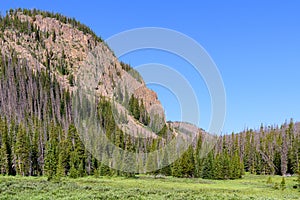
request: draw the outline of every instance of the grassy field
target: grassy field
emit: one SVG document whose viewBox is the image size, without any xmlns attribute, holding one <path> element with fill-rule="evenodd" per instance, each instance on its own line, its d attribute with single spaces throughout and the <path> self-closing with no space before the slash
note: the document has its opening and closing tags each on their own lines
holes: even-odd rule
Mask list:
<svg viewBox="0 0 300 200">
<path fill-rule="evenodd" d="M 274 189 L 276 182 L 279 186 L 282 178 L 276 176 L 272 177 L 272 183 L 267 183 L 268 176 L 260 176 L 246 175 L 243 179 L 228 181 L 215 181 L 199 179 L 180 179 L 168 177 L 166 178 L 155 179 L 149 176 L 141 176 L 134 179 L 128 179 L 120 177 L 103 177 L 97 178 L 89 177 L 77 179 L 73 179 L 65 178 L 58 182 L 53 181 L 49 182 L 44 177 L 18 177 L 0 176 L 0 199 L 91 199 L 179 199 L 238 199 L 300 199 L 300 193 L 297 189 L 293 189 L 296 177 L 292 177 L 286 178 L 286 190 Z"/>
</svg>

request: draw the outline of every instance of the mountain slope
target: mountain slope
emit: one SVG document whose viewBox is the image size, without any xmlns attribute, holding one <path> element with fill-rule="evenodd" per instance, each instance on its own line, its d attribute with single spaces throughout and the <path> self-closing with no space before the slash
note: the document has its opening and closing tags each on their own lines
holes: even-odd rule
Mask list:
<svg viewBox="0 0 300 200">
<path fill-rule="evenodd" d="M 34 71 L 47 70 L 50 75 L 56 78 L 59 83 L 62 87 L 71 91 L 75 89 L 74 84 L 79 69 L 90 75 L 93 72 L 89 71 L 89 66 L 95 66 L 99 69 L 98 74 L 93 76 L 98 80 L 95 88 L 100 95 L 119 100 L 119 102 L 127 104 L 132 94 L 141 101 L 142 98 L 146 110 L 150 112 L 150 105 L 159 105 L 158 108 L 163 108 L 157 98 L 157 95 L 146 87 L 142 79 L 138 76 L 138 80 L 131 75 L 133 73 L 138 74 L 128 65 L 119 62 L 112 52 L 100 38 L 96 37 L 94 33 L 88 28 L 73 19 L 70 19 L 60 15 L 35 10 L 31 11 L 25 10 L 15 10 L 10 12 L 3 20 L 2 32 L 0 41 L 2 48 L 2 55 L 10 55 L 12 50 L 19 61 L 24 62 Z M 160 116 L 163 124 L 164 118 L 164 110 L 157 110 Z M 126 95 L 128 99 L 123 99 Z"/>
<path fill-rule="evenodd" d="M 86 173 L 92 174 L 99 169 L 103 175 L 104 163 L 97 161 L 92 153 L 85 150 L 86 140 L 81 132 L 77 133 L 76 120 L 77 108 L 74 104 L 74 97 L 80 90 L 91 91 L 96 98 L 99 122 L 106 136 L 117 147 L 126 150 L 143 152 L 147 158 L 147 152 L 156 150 L 164 146 L 175 137 L 179 139 L 179 135 L 183 135 L 183 140 L 190 140 L 191 136 L 172 128 L 172 124 L 165 122 L 164 111 L 155 92 L 147 88 L 140 75 L 127 64 L 119 62 L 107 45 L 87 27 L 74 20 L 61 15 L 35 10 L 18 9 L 9 11 L 6 16 L 0 19 L 1 68 L 0 79 L 0 98 L 1 128 L 0 153 L 2 157 L 0 164 L 1 174 L 36 175 L 40 174 L 52 177 L 58 174 L 62 175 L 81 176 Z M 151 170 L 159 169 L 158 164 L 163 161 L 162 154 L 157 156 L 158 163 L 151 161 Z M 130 166 L 119 165 L 117 173 L 124 171 L 132 174 L 135 169 L 126 169 Z M 121 158 L 122 163 L 128 159 L 124 154 Z M 201 130 L 195 129 L 194 136 L 199 134 Z M 98 135 L 89 141 L 97 141 Z M 167 160 L 176 158 L 168 157 L 164 165 L 168 164 Z M 85 108 L 82 104 L 78 109 Z M 103 161 L 103 157 L 97 159 Z M 142 172 L 146 170 L 138 169 Z"/>
</svg>

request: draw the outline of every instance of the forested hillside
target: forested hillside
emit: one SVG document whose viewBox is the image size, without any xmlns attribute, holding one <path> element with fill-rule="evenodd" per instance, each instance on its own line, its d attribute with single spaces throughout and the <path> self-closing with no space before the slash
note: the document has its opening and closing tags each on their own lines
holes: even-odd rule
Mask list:
<svg viewBox="0 0 300 200">
<path fill-rule="evenodd" d="M 127 64 L 119 62 L 107 45 L 88 28 L 77 21 L 57 14 L 35 10 L 17 9 L 8 12 L 0 18 L 0 43 L 1 47 L 0 70 L 0 173 L 4 175 L 46 176 L 50 179 L 66 176 L 73 178 L 91 175 L 96 176 L 111 176 L 115 175 L 133 177 L 136 173 L 127 169 L 121 164 L 128 162 L 128 157 L 124 155 L 119 155 L 121 163 L 118 170 L 111 168 L 94 157 L 92 153 L 86 149 L 74 121 L 75 116 L 72 110 L 72 99 L 78 88 L 76 84 L 79 74 L 93 66 L 98 68 L 100 72 L 96 73 L 97 85 L 93 88 L 97 97 L 97 119 L 107 138 L 116 146 L 129 152 L 144 153 L 146 157 L 148 152 L 153 152 L 164 147 L 175 138 L 183 138 L 188 140 L 188 134 L 178 127 L 178 122 L 166 122 L 163 109 L 151 110 L 150 106 L 156 104 L 161 106 L 156 94 L 147 88 L 139 74 Z M 182 156 L 171 165 L 167 165 L 177 150 L 157 155 L 156 162 L 142 163 L 147 167 L 154 169 L 160 169 L 147 173 L 187 178 L 198 177 L 209 179 L 239 179 L 246 172 L 257 174 L 273 174 L 284 175 L 297 173 L 299 169 L 300 143 L 300 125 L 291 121 L 278 127 L 266 127 L 262 126 L 260 130 L 246 130 L 242 133 L 220 136 L 212 136 L 217 143 L 207 155 L 203 156 L 203 146 L 209 134 L 186 123 L 181 124 L 196 135 L 190 145 Z M 134 137 L 138 135 L 143 135 L 148 137 Z"/>
</svg>

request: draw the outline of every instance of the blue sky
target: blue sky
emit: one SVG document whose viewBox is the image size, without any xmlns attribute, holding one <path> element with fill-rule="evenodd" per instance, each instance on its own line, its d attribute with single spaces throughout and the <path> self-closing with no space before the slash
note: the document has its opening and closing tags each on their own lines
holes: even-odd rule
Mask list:
<svg viewBox="0 0 300 200">
<path fill-rule="evenodd" d="M 287 119 L 292 118 L 296 121 L 300 121 L 300 94 L 299 90 L 300 80 L 300 1 L 240 1 L 236 0 L 224 1 L 160 1 L 156 0 L 148 1 L 66 1 L 39 1 L 33 0 L 27 1 L 21 0 L 19 1 L 6 1 L 0 6 L 2 15 L 10 8 L 22 7 L 27 8 L 35 8 L 57 12 L 77 19 L 91 28 L 104 39 L 123 31 L 130 29 L 144 27 L 162 27 L 172 29 L 183 33 L 194 39 L 206 49 L 218 67 L 223 79 L 226 91 L 227 101 L 227 114 L 223 132 L 240 131 L 246 127 L 257 128 L 263 123 L 269 125 L 282 123 Z M 189 79 L 200 100 L 200 126 L 207 129 L 209 124 L 210 116 L 210 97 L 203 81 L 199 80 L 197 82 L 193 80 L 193 70 L 185 61 L 169 53 L 152 50 L 131 53 L 121 58 L 135 66 L 142 64 L 153 62 L 161 63 L 172 67 Z M 165 107 L 168 118 L 174 120 L 180 118 L 178 103 L 173 95 L 165 89 L 154 85 L 149 86 L 158 92 L 159 98 Z"/>
</svg>

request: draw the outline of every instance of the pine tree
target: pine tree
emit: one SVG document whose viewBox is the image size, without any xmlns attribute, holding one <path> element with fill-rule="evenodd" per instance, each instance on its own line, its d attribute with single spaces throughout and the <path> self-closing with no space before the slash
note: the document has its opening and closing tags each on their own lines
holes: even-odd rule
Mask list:
<svg viewBox="0 0 300 200">
<path fill-rule="evenodd" d="M 297 173 L 298 169 L 299 160 L 298 155 L 298 142 L 295 137 L 294 123 L 292 118 L 288 126 L 287 133 L 289 142 L 288 155 L 288 167 L 287 172 L 291 174 L 293 174 Z"/>
<path fill-rule="evenodd" d="M 214 152 L 212 151 L 211 150 L 208 154 L 208 155 L 204 161 L 202 169 L 201 178 L 206 179 L 213 179 L 214 177 Z"/>
<path fill-rule="evenodd" d="M 65 176 L 65 168 L 63 162 L 63 157 L 62 153 L 59 153 L 58 162 L 57 166 L 56 177 L 60 178 Z"/>
<path fill-rule="evenodd" d="M 154 151 L 149 154 L 148 154 L 147 158 L 146 167 L 147 171 L 150 171 L 147 173 L 154 175 L 155 179 L 156 177 L 160 172 L 160 170 L 158 170 L 159 166 L 158 159 L 158 152 L 156 151 Z"/>
<path fill-rule="evenodd" d="M 79 163 L 78 169 L 78 173 L 79 177 L 84 177 L 86 174 L 85 163 L 83 159 L 81 159 Z"/>
<path fill-rule="evenodd" d="M 203 160 L 202 156 L 204 155 L 201 154 L 202 144 L 202 134 L 201 132 L 197 138 L 197 142 L 195 152 L 195 177 L 201 177 L 202 168 Z"/>
<path fill-rule="evenodd" d="M 160 170 L 160 174 L 167 176 L 170 176 L 172 174 L 171 167 L 169 161 L 168 155 L 168 151 L 165 150 L 164 153 L 162 162 L 162 166 L 163 166 Z"/>
<path fill-rule="evenodd" d="M 7 121 L 5 118 L 3 121 L 1 119 L 1 139 L 2 137 L 1 147 L 0 152 L 1 150 L 1 174 L 12 175 L 11 160 L 11 153 L 12 155 L 11 145 L 8 128 Z"/>
<path fill-rule="evenodd" d="M 273 162 L 276 167 L 275 170 L 275 174 L 277 175 L 281 175 L 281 156 L 279 151 L 276 151 L 275 153 Z"/>
<path fill-rule="evenodd" d="M 224 179 L 224 176 L 222 162 L 222 156 L 223 155 L 220 154 L 216 155 L 216 156 L 214 160 L 213 167 L 213 176 L 212 174 L 211 179 L 215 179 L 220 180 Z"/>
<path fill-rule="evenodd" d="M 140 120 L 140 114 L 141 114 L 140 110 L 140 106 L 138 98 L 134 97 L 134 95 L 132 94 L 130 99 L 129 102 L 129 110 L 131 114 L 135 119 Z"/>
<path fill-rule="evenodd" d="M 75 167 L 73 163 L 72 162 L 69 174 L 70 179 L 71 178 L 78 178 L 78 171 Z"/>
<path fill-rule="evenodd" d="M 66 174 L 66 173 L 70 167 L 70 152 L 72 148 L 72 147 L 68 145 L 68 143 L 67 138 L 62 138 L 60 142 L 59 143 L 58 161 L 57 168 L 56 176 L 60 178 L 60 177 L 64 177 Z"/>
<path fill-rule="evenodd" d="M 35 176 L 39 174 L 39 171 L 41 171 L 41 167 L 38 162 L 40 152 L 39 151 L 39 129 L 38 131 L 39 126 L 35 119 L 33 119 L 34 123 L 34 126 L 31 133 L 32 136 L 30 140 L 32 141 L 31 144 L 30 150 L 31 154 L 30 156 L 31 158 L 31 166 L 32 170 L 31 175 L 35 175 Z"/>
<path fill-rule="evenodd" d="M 45 174 L 48 178 L 48 180 L 50 180 L 54 178 L 56 174 L 57 167 L 58 161 L 58 131 L 57 127 L 55 127 L 54 123 L 51 123 L 50 128 L 50 132 L 49 139 L 47 142 L 46 146 L 45 165 Z"/>
<path fill-rule="evenodd" d="M 132 140 L 129 134 L 126 138 L 125 143 L 125 149 L 126 151 L 124 152 L 123 163 L 122 171 L 123 171 L 125 176 L 129 178 L 132 177 L 136 176 L 135 175 L 134 170 L 135 172 L 135 158 L 134 158 L 132 153 L 135 152 L 135 149 L 133 144 L 131 140 Z"/>
<path fill-rule="evenodd" d="M 7 174 L 6 168 L 7 158 L 6 153 L 6 149 L 2 147 L 0 149 L 0 174 L 4 174 L 3 175 Z"/>
<path fill-rule="evenodd" d="M 186 152 L 185 151 L 181 159 L 182 171 L 182 176 L 185 177 L 194 177 L 195 171 L 195 164 L 193 148 L 192 146 L 189 146 Z"/>
<path fill-rule="evenodd" d="M 237 152 L 235 152 L 235 153 L 231 159 L 230 166 L 230 177 L 228 178 L 233 179 L 235 179 L 242 178 L 243 170 L 243 166 L 241 162 L 240 163 L 240 158 Z"/>
<path fill-rule="evenodd" d="M 250 142 L 249 155 L 250 153 L 249 158 L 248 165 L 250 173 L 252 174 L 256 174 L 256 161 L 255 163 L 256 159 L 256 150 L 254 141 L 255 139 L 254 134 L 252 130 L 250 130 L 249 135 L 250 133 L 250 137 L 249 144 Z"/>
<path fill-rule="evenodd" d="M 140 111 L 140 119 L 139 121 L 146 126 L 148 126 L 150 122 L 150 117 L 146 109 L 142 98 L 141 100 L 139 109 Z"/>
<path fill-rule="evenodd" d="M 79 133 L 77 131 L 75 126 L 73 125 L 75 124 L 71 124 L 69 128 L 69 134 L 68 132 L 69 139 L 71 139 L 73 145 L 73 149 L 78 155 L 79 160 L 84 160 L 85 158 L 85 148 L 83 142 L 81 140 Z"/>
<path fill-rule="evenodd" d="M 3 132 L 4 131 L 2 125 L 3 123 L 1 119 L 0 124 L 1 122 L 0 138 L 0 175 L 1 173 L 3 175 L 8 174 L 8 164 L 7 153 L 5 141 L 3 135 L 4 135 Z"/>
<path fill-rule="evenodd" d="M 140 118 L 140 113 L 139 100 L 138 99 L 134 97 L 133 102 L 133 112 L 132 110 L 133 115 L 135 118 L 135 119 L 139 120 Z"/>
<path fill-rule="evenodd" d="M 133 116 L 134 104 L 134 98 L 135 98 L 133 94 L 132 94 L 129 100 L 129 101 L 128 105 L 130 114 L 132 114 Z"/>
<path fill-rule="evenodd" d="M 149 154 L 147 154 L 146 165 L 146 170 L 155 176 L 158 175 L 159 171 L 160 170 L 156 170 L 159 168 L 158 157 L 158 152 L 155 150 L 158 148 L 158 144 L 157 140 L 153 139 L 151 142 L 151 144 L 149 146 Z"/>
<path fill-rule="evenodd" d="M 31 161 L 29 155 L 30 157 L 30 143 L 28 135 L 22 124 L 20 124 L 18 130 L 16 140 L 15 150 L 15 154 L 17 158 L 17 173 L 22 176 L 29 175 L 29 166 Z"/>
<path fill-rule="evenodd" d="M 66 146 L 67 148 L 66 149 L 65 156 L 63 160 L 64 165 L 68 167 L 69 165 L 70 169 L 69 174 L 71 178 L 76 178 L 80 176 L 84 176 L 86 174 L 82 171 L 85 171 L 85 151 L 84 146 L 82 142 L 74 124 L 71 124 L 69 127 L 67 137 L 67 141 L 65 141 L 62 145 Z"/>
<path fill-rule="evenodd" d="M 111 176 L 111 172 L 110 168 L 107 164 L 107 158 L 102 158 L 102 162 L 100 164 L 99 171 L 99 175 L 102 176 Z"/>
<path fill-rule="evenodd" d="M 222 167 L 222 178 L 224 179 L 228 179 L 230 178 L 232 174 L 231 175 L 230 159 L 228 154 L 226 150 L 225 148 L 225 150 L 222 154 L 221 160 L 223 161 L 221 161 Z"/>
<path fill-rule="evenodd" d="M 173 177 L 182 178 L 183 176 L 183 171 L 181 163 L 181 159 L 177 159 L 173 164 L 171 170 L 172 168 L 172 175 Z"/>
</svg>

